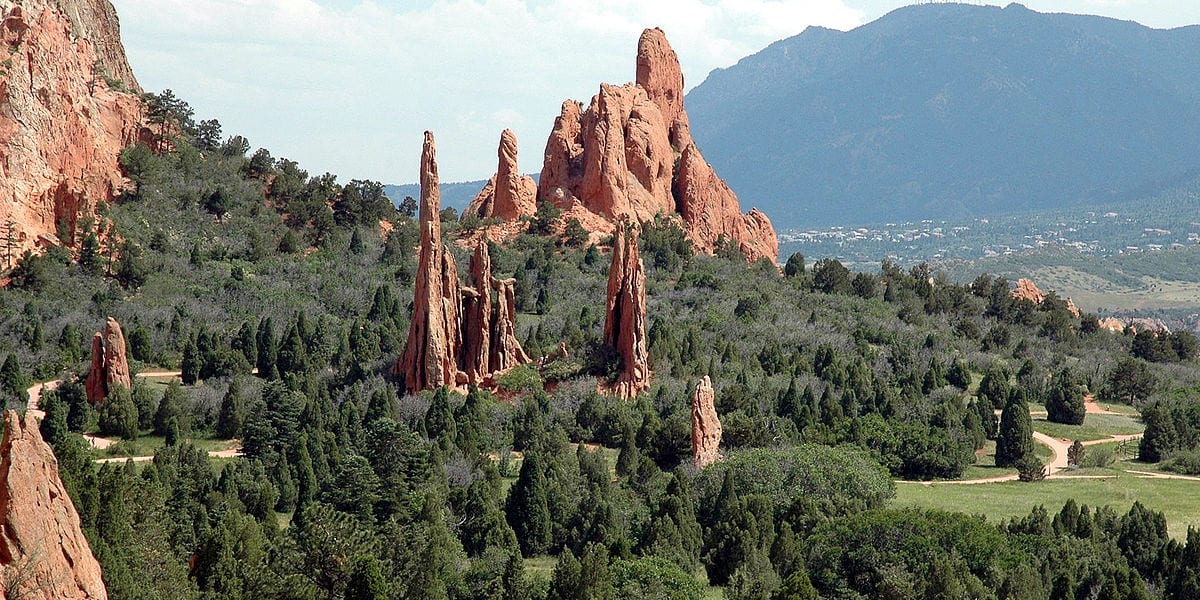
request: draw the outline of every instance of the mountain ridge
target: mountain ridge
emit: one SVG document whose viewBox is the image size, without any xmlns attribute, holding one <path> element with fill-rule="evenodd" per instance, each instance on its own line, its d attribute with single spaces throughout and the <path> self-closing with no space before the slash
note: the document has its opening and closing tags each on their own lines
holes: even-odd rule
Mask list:
<svg viewBox="0 0 1200 600">
<path fill-rule="evenodd" d="M 811 27 L 798 35 L 774 43 L 728 68 L 715 70 L 686 97 L 694 116 L 693 135 L 733 189 L 780 221 L 780 227 L 995 214 L 1008 210 L 1094 204 L 1178 180 L 1198 165 L 1191 158 L 1200 148 L 1200 62 L 1178 59 L 1200 53 L 1200 25 L 1159 31 L 1129 21 L 1059 13 L 1038 13 L 1015 3 L 1003 8 L 953 4 L 907 6 L 848 32 Z"/>
</svg>

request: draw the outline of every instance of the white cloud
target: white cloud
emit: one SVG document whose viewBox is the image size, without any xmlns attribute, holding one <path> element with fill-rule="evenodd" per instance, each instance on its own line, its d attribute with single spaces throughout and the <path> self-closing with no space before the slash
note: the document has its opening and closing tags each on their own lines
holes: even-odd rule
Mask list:
<svg viewBox="0 0 1200 600">
<path fill-rule="evenodd" d="M 521 142 L 521 169 L 537 171 L 542 147 L 563 99 L 571 97 L 587 102 L 602 82 L 623 83 L 632 79 L 637 38 L 644 27 L 662 26 L 680 56 L 689 87 L 700 83 L 711 69 L 726 66 L 778 39 L 796 34 L 812 23 L 846 30 L 860 23 L 864 15 L 839 0 L 515 0 L 428 0 L 422 6 L 378 0 L 113 0 L 122 20 L 124 40 L 135 72 L 145 88 L 155 91 L 170 87 L 193 105 L 199 117 L 220 119 L 228 133 L 240 133 L 276 154 L 298 160 L 311 171 L 333 171 L 345 179 L 362 176 L 394 183 L 415 180 L 422 130 L 431 128 L 438 137 L 441 168 L 445 180 L 486 178 L 495 167 L 495 143 L 503 127 L 513 128 Z"/>
</svg>

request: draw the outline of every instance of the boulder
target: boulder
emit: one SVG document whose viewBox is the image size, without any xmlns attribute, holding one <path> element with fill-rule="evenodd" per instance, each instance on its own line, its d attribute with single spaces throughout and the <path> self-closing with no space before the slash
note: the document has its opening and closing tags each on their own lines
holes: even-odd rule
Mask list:
<svg viewBox="0 0 1200 600">
<path fill-rule="evenodd" d="M 636 229 L 627 236 L 623 225 L 618 227 L 614 238 L 607 290 L 606 308 L 603 333 L 605 344 L 615 349 L 621 358 L 622 364 L 620 373 L 608 391 L 621 398 L 630 399 L 649 388 L 652 373 L 650 368 L 646 332 L 646 294 L 644 266 L 639 256 Z"/>
<path fill-rule="evenodd" d="M 92 404 L 102 404 L 115 385 L 129 389 L 132 385 L 131 374 L 126 352 L 126 342 L 120 325 L 114 318 L 108 317 L 103 331 L 97 333 L 93 336 L 91 365 L 85 383 L 85 387 L 88 399 Z"/>
<path fill-rule="evenodd" d="M 43 441 L 36 418 L 30 412 L 22 419 L 14 410 L 4 411 L 4 436 L 0 448 L 0 519 L 4 520 L 0 532 L 0 589 L 16 592 L 13 596 L 28 599 L 72 599 L 105 600 L 108 596 L 102 580 L 101 569 L 81 529 L 80 518 L 60 478 L 57 461 L 51 447 Z"/>
<path fill-rule="evenodd" d="M 716 412 L 714 401 L 715 397 L 714 390 L 709 376 L 704 376 L 698 384 L 693 396 L 691 411 L 692 422 L 691 443 L 693 462 L 697 469 L 701 469 L 722 459 L 719 448 L 722 434 L 722 427 Z"/>
<path fill-rule="evenodd" d="M 517 141 L 515 135 L 511 130 L 505 129 L 502 133 L 498 150 L 499 162 L 497 172 L 463 212 L 463 216 L 474 215 L 483 218 L 496 218 L 501 220 L 510 221 L 533 215 L 536 211 L 537 183 L 530 177 L 519 174 L 517 163 Z"/>
</svg>

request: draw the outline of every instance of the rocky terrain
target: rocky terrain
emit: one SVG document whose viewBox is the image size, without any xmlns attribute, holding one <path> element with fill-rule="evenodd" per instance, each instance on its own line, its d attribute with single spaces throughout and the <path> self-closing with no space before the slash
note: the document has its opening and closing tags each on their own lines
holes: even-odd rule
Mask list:
<svg viewBox="0 0 1200 600">
<path fill-rule="evenodd" d="M 99 204 L 110 201 L 125 184 L 116 158 L 121 150 L 137 140 L 142 129 L 143 109 L 138 95 L 141 91 L 124 55 L 115 10 L 107 0 L 27 0 L 16 2 L 0 0 L 2 48 L 0 52 L 0 194 L 0 225 L 10 229 L 15 250 L 73 244 L 78 220 L 94 216 Z"/>
<path fill-rule="evenodd" d="M 106 321 L 104 330 L 95 334 L 92 341 L 91 365 L 85 383 L 88 400 L 94 404 L 102 404 L 113 386 L 122 386 L 129 390 L 132 385 L 126 350 L 126 342 L 120 324 L 110 316 Z"/>
<path fill-rule="evenodd" d="M 4 412 L 4 430 L 0 453 L 0 538 L 0 597 L 31 599 L 70 599 L 103 600 L 108 597 L 102 579 L 101 570 L 81 529 L 80 517 L 59 476 L 58 463 L 50 446 L 43 441 L 35 416 L 31 412 L 22 419 L 14 410 Z"/>
<path fill-rule="evenodd" d="M 546 143 L 537 197 L 563 211 L 563 220 L 577 219 L 588 231 L 611 233 L 623 219 L 643 224 L 659 215 L 678 216 L 697 250 L 711 254 L 724 239 L 733 244 L 752 261 L 763 257 L 775 262 L 778 256 L 778 243 L 770 219 L 757 209 L 743 215 L 736 194 L 718 177 L 691 138 L 688 116 L 683 105 L 683 78 L 677 56 L 660 29 L 645 29 L 638 42 L 636 81 L 622 85 L 603 84 L 586 109 L 576 100 L 565 100 Z M 524 191 L 529 179 L 518 177 L 515 167 L 515 142 L 508 134 L 501 140 L 499 172 L 468 209 L 468 213 L 510 220 L 533 213 Z"/>
</svg>

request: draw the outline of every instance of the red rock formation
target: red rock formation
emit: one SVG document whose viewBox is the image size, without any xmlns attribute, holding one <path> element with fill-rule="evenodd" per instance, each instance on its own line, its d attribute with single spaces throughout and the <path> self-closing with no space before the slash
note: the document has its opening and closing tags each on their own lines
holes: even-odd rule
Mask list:
<svg viewBox="0 0 1200 600">
<path fill-rule="evenodd" d="M 455 390 L 466 384 L 485 384 L 497 374 L 519 364 L 531 362 L 515 337 L 514 280 L 497 280 L 492 276 L 486 237 L 480 240 L 471 261 L 470 272 L 471 286 L 461 286 L 454 255 L 441 241 L 440 212 L 440 195 L 433 135 L 426 131 L 421 165 L 420 246 L 414 293 L 413 314 L 405 351 L 392 367 L 392 373 L 403 377 L 406 391 L 413 392 L 447 386 Z M 497 302 L 492 302 L 493 289 L 498 293 Z"/>
<path fill-rule="evenodd" d="M 610 391 L 618 396 L 629 400 L 648 388 L 652 374 L 649 363 L 646 324 L 645 271 L 639 256 L 636 230 L 626 237 L 623 226 L 618 226 L 613 245 L 612 258 L 609 274 L 604 330 L 604 342 L 616 350 L 622 358 L 622 369 Z"/>
<path fill-rule="evenodd" d="M 15 3 L 7 0 L 0 1 L 0 32 L 0 122 L 0 223 L 13 220 L 20 248 L 32 248 L 37 244 L 73 244 L 79 218 L 93 215 L 99 201 L 110 201 L 125 184 L 117 160 L 120 150 L 138 140 L 144 110 L 137 95 L 141 91 L 127 63 L 121 43 L 115 10 L 107 0 L 25 0 Z M 70 239 L 58 240 L 58 231 L 65 231 Z"/>
<path fill-rule="evenodd" d="M 752 260 L 763 257 L 776 261 L 779 247 L 770 220 L 758 210 L 742 216 L 736 195 L 719 179 L 694 146 L 683 104 L 683 77 L 677 58 L 660 29 L 647 29 L 639 40 L 636 82 L 620 86 L 603 84 L 585 112 L 577 101 L 565 101 L 547 142 L 537 196 L 567 211 L 584 210 L 609 220 L 603 227 L 611 232 L 611 222 L 628 219 L 642 224 L 658 215 L 681 215 L 687 233 L 699 251 L 712 253 L 722 236 L 731 240 Z M 586 226 L 596 226 L 593 220 L 579 219 Z"/>
<path fill-rule="evenodd" d="M 691 442 L 693 462 L 697 470 L 721 460 L 721 454 L 719 449 L 722 433 L 722 427 L 716 412 L 714 401 L 715 396 L 709 375 L 701 379 L 694 393 L 691 412 L 692 418 Z"/>
<path fill-rule="evenodd" d="M 413 315 L 404 353 L 392 371 L 403 375 L 406 388 L 410 392 L 447 386 L 456 386 L 458 371 L 454 351 L 460 347 L 459 333 L 460 329 L 459 310 L 462 304 L 456 264 L 452 255 L 442 242 L 440 219 L 440 194 L 433 134 L 427 131 L 424 140 L 421 162 L 421 196 L 419 210 L 420 244 L 414 292 Z"/>
<path fill-rule="evenodd" d="M 108 317 L 103 332 L 97 332 L 93 338 L 91 367 L 86 380 L 86 391 L 89 401 L 94 404 L 102 404 L 109 392 L 116 386 L 131 388 L 131 375 L 126 353 L 126 344 L 121 327 L 115 319 Z"/>
<path fill-rule="evenodd" d="M 518 219 L 524 216 L 532 216 L 536 211 L 537 184 L 531 177 L 520 175 L 517 164 L 517 143 L 515 135 L 511 130 L 505 129 L 502 133 L 498 150 L 499 162 L 497 172 L 488 183 L 463 212 L 463 216 L 474 215 L 484 218 L 491 217 L 509 221 Z"/>
<path fill-rule="evenodd" d="M 22 420 L 14 410 L 4 412 L 4 437 L 0 447 L 0 539 L 0 589 L 10 589 L 18 593 L 15 597 L 34 599 L 74 599 L 105 600 L 107 596 L 100 568 L 81 529 L 80 518 L 59 476 L 58 465 L 52 450 L 42 439 L 36 418 L 30 413 Z"/>
<path fill-rule="evenodd" d="M 1022 300 L 1020 299 L 1028 300 L 1036 305 L 1040 304 L 1044 301 L 1045 297 L 1044 293 L 1040 290 L 1032 280 L 1025 278 L 1021 278 L 1017 280 L 1015 289 L 1011 291 L 1011 296 L 1015 299 Z"/>
</svg>

